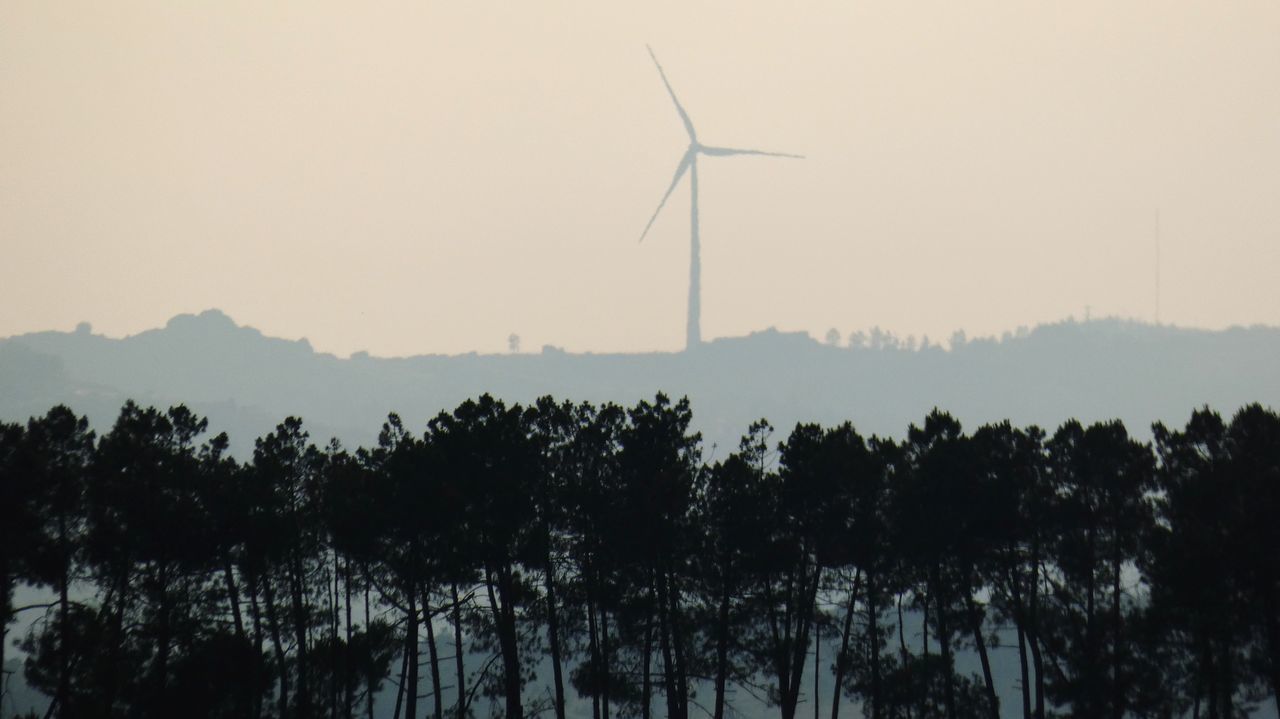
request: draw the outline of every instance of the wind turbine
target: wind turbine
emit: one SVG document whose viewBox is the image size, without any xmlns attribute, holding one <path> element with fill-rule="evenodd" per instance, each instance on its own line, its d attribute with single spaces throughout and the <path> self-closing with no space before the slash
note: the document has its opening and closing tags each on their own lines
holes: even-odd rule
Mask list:
<svg viewBox="0 0 1280 719">
<path fill-rule="evenodd" d="M 700 237 L 699 232 L 697 160 L 699 155 L 714 156 L 753 155 L 804 159 L 801 155 L 703 145 L 698 139 L 696 132 L 688 114 L 680 103 L 652 49 L 646 46 L 679 115 L 691 142 L 680 160 L 671 183 L 640 237 L 640 242 L 644 239 L 668 199 L 686 173 L 690 174 L 691 200 L 691 250 L 686 349 L 692 349 L 701 343 L 700 320 Z"/>
</svg>

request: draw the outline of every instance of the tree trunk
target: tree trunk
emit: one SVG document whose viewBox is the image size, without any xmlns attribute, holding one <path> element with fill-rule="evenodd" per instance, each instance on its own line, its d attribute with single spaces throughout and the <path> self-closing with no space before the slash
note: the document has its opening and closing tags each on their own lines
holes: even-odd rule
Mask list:
<svg viewBox="0 0 1280 719">
<path fill-rule="evenodd" d="M 162 567 L 159 573 L 159 579 L 160 595 L 158 605 L 159 622 L 158 635 L 156 641 L 156 657 L 152 668 L 153 672 L 150 702 L 163 707 L 168 675 L 168 666 L 171 647 L 171 613 L 167 571 Z"/>
<path fill-rule="evenodd" d="M 902 605 L 903 594 L 899 591 L 896 595 L 897 627 L 899 639 L 899 649 L 900 657 L 905 664 L 909 651 L 905 638 L 904 615 Z"/>
<path fill-rule="evenodd" d="M 903 608 L 903 594 L 900 590 L 896 595 L 897 625 L 899 640 L 900 661 L 906 666 L 910 658 L 910 653 L 905 637 L 905 628 Z M 910 702 L 906 702 L 904 707 L 905 713 L 907 719 L 912 719 L 912 707 Z M 895 702 L 894 707 L 900 706 L 898 702 Z"/>
<path fill-rule="evenodd" d="M 274 653 L 277 659 L 280 691 L 278 701 L 281 718 L 289 717 L 288 702 L 289 686 L 288 669 L 282 643 L 271 578 L 267 577 L 264 581 L 264 592 L 266 603 L 268 624 L 272 640 Z"/>
<path fill-rule="evenodd" d="M 1016 628 L 1018 645 L 1023 715 L 1024 719 L 1031 719 L 1031 706 L 1026 635 L 1020 622 Z"/>
<path fill-rule="evenodd" d="M 339 611 L 341 575 L 339 569 L 338 556 L 336 550 L 331 552 L 332 556 L 332 581 L 329 585 L 330 593 L 330 623 L 331 627 L 329 692 L 329 713 L 330 719 L 337 719 L 337 711 L 339 695 L 340 667 L 342 659 L 339 643 L 339 632 L 340 618 Z"/>
<path fill-rule="evenodd" d="M 601 701 L 602 719 L 610 719 L 611 662 L 609 643 L 609 627 L 607 610 L 601 608 L 600 615 L 600 638 L 602 661 L 602 673 L 601 678 L 602 684 Z"/>
<path fill-rule="evenodd" d="M 233 624 L 237 638 L 244 640 L 245 634 L 240 604 L 240 600 L 232 566 L 230 560 L 226 559 L 223 566 L 224 582 L 228 597 L 228 602 L 233 618 Z"/>
<path fill-rule="evenodd" d="M 791 672 L 789 692 L 790 698 L 784 708 L 784 719 L 794 719 L 798 706 L 809 643 L 809 633 L 815 621 L 816 596 L 821 576 L 821 568 L 815 564 L 812 568 L 813 572 L 811 583 L 806 583 L 802 571 L 797 583 L 796 605 L 792 612 L 796 624 L 791 648 L 792 656 L 789 663 Z"/>
<path fill-rule="evenodd" d="M 820 678 L 821 674 L 820 651 L 820 646 L 821 640 L 820 631 L 821 625 L 815 619 L 814 632 L 814 692 L 813 696 L 814 710 L 814 719 L 821 719 L 820 714 Z"/>
<path fill-rule="evenodd" d="M 663 678 L 665 699 L 667 706 L 667 719 L 679 719 L 679 715 L 674 678 L 675 671 L 673 664 L 670 630 L 666 609 L 667 605 L 665 583 L 659 581 L 655 578 L 657 585 L 657 613 L 659 621 L 659 642 L 664 665 L 664 674 Z"/>
<path fill-rule="evenodd" d="M 119 686 L 120 660 L 125 638 L 124 615 L 130 600 L 129 591 L 131 578 L 129 569 L 124 568 L 117 578 L 116 597 L 116 605 L 110 608 L 112 619 L 109 636 L 109 644 L 107 670 L 107 684 L 104 690 L 102 705 L 104 715 L 109 716 L 113 713 Z M 104 605 L 103 610 L 107 611 L 108 607 Z"/>
<path fill-rule="evenodd" d="M 1097 568 L 1093 522 L 1093 518 L 1090 514 L 1087 535 L 1087 543 L 1088 568 L 1086 575 L 1085 657 L 1084 670 L 1085 695 L 1082 707 L 1077 706 L 1072 709 L 1082 709 L 1085 715 L 1102 716 L 1099 705 L 1101 701 L 1101 690 L 1098 678 L 1100 672 L 1099 661 L 1097 654 L 1096 619 L 1096 579 L 1094 575 Z"/>
<path fill-rule="evenodd" d="M 928 584 L 926 584 L 922 604 L 923 611 L 922 624 L 922 647 L 923 655 L 926 659 L 930 656 L 929 633 L 931 610 L 931 596 L 929 592 Z"/>
<path fill-rule="evenodd" d="M 1027 650 L 1027 640 L 1025 628 L 1026 620 L 1026 613 L 1022 601 L 1020 584 L 1021 580 L 1016 569 L 1011 568 L 1009 570 L 1009 583 L 1013 605 L 1014 619 L 1017 633 L 1023 713 L 1024 719 L 1031 719 L 1031 704 L 1028 665 Z"/>
<path fill-rule="evenodd" d="M 1035 688 L 1035 719 L 1044 719 L 1046 714 L 1045 679 L 1044 660 L 1038 634 L 1028 632 L 1028 642 L 1032 656 L 1032 664 Z"/>
<path fill-rule="evenodd" d="M 667 577 L 667 600 L 673 647 L 673 652 L 676 662 L 676 688 L 678 701 L 677 705 L 678 711 L 677 719 L 688 719 L 688 699 L 689 695 L 687 662 L 686 651 L 688 643 L 685 638 L 683 624 L 680 617 L 679 608 L 679 588 L 674 579 L 674 573 L 668 566 Z"/>
<path fill-rule="evenodd" d="M 430 665 L 430 672 L 433 694 L 433 719 L 443 719 L 443 702 L 437 649 L 432 614 L 428 609 L 426 602 L 427 592 L 425 586 L 422 593 L 424 604 L 424 622 L 427 633 L 428 654 Z"/>
<path fill-rule="evenodd" d="M 351 581 L 352 577 L 351 568 L 351 559 L 348 555 L 343 564 L 343 584 L 345 603 L 345 632 L 344 679 L 354 670 L 353 651 L 352 643 L 353 639 Z M 344 719 L 353 719 L 354 707 L 354 681 L 347 680 L 343 682 L 344 686 Z"/>
<path fill-rule="evenodd" d="M 70 653 L 68 649 L 70 640 L 69 611 L 69 561 L 64 563 L 63 570 L 59 583 L 59 613 L 60 617 L 59 636 L 59 674 L 58 685 L 55 695 L 55 702 L 61 706 L 66 707 L 70 695 L 71 662 Z M 4 638 L 0 635 L 0 644 Z"/>
<path fill-rule="evenodd" d="M 872 719 L 879 719 L 882 715 L 883 701 L 881 681 L 881 660 L 879 648 L 879 642 L 877 594 L 875 582 L 876 576 L 869 570 L 866 575 L 868 659 L 871 668 L 872 678 L 871 702 L 872 706 Z"/>
<path fill-rule="evenodd" d="M 521 693 L 522 683 L 520 668 L 514 599 L 515 594 L 510 571 L 506 569 L 500 576 L 499 592 L 502 606 L 504 651 L 506 707 L 505 719 L 523 719 L 523 710 Z"/>
<path fill-rule="evenodd" d="M 396 695 L 396 701 L 393 715 L 393 719 L 400 719 L 407 684 L 408 666 L 410 652 L 407 639 L 402 645 L 401 667 Z"/>
<path fill-rule="evenodd" d="M 555 570 L 553 558 L 549 551 L 546 558 L 545 584 L 547 608 L 548 636 L 553 673 L 555 712 L 556 719 L 566 719 L 565 693 L 562 672 L 562 663 L 559 630 L 558 612 L 555 581 Z"/>
<path fill-rule="evenodd" d="M 990 715 L 992 719 L 1000 719 L 999 700 L 995 688 L 988 653 L 982 630 L 982 613 L 973 598 L 971 593 L 966 592 L 966 599 L 974 642 L 980 658 L 989 706 Z"/>
<path fill-rule="evenodd" d="M 486 578 L 504 671 L 503 682 L 506 710 L 505 719 L 523 719 L 523 710 L 521 700 L 521 682 L 514 609 L 512 603 L 513 589 L 511 585 L 512 579 L 509 568 L 501 567 L 495 572 L 486 569 Z M 495 573 L 497 582 L 496 589 L 493 582 Z"/>
<path fill-rule="evenodd" d="M 464 663 L 464 646 L 462 637 L 461 616 L 461 610 L 457 583 L 453 581 L 451 585 L 452 613 L 452 620 L 454 632 L 455 656 L 455 666 L 457 689 L 456 712 L 456 719 L 465 719 L 466 713 L 466 681 Z"/>
<path fill-rule="evenodd" d="M 1039 541 L 1033 541 L 1032 562 L 1031 594 L 1028 606 L 1028 632 L 1029 644 L 1032 654 L 1036 693 L 1035 719 L 1045 719 L 1046 714 L 1045 699 L 1045 683 L 1043 659 L 1039 642 L 1038 605 L 1040 583 L 1039 566 Z"/>
<path fill-rule="evenodd" d="M 724 719 L 726 686 L 727 686 L 730 602 L 731 595 L 729 581 L 725 580 L 722 585 L 719 605 L 717 615 L 715 689 L 713 719 Z"/>
<path fill-rule="evenodd" d="M 378 679 L 371 670 L 366 678 L 366 719 L 374 719 L 375 685 Z M 368 568 L 366 564 L 363 569 L 363 574 L 365 578 L 364 591 L 364 619 L 366 636 L 371 639 L 369 631 L 372 617 L 370 602 L 370 582 L 368 576 Z"/>
<path fill-rule="evenodd" d="M 1205 660 L 1206 669 L 1205 673 L 1208 685 L 1208 719 L 1219 719 L 1218 678 L 1211 657 L 1211 651 L 1206 648 L 1205 650 L 1206 662 Z"/>
<path fill-rule="evenodd" d="M 847 599 L 847 603 L 840 648 L 836 660 L 836 664 L 831 714 L 831 719 L 838 719 L 842 694 L 844 675 L 849 662 L 849 647 L 852 628 L 852 623 L 861 574 L 859 570 L 855 570 L 853 585 Z"/>
<path fill-rule="evenodd" d="M 1265 627 L 1269 659 L 1269 675 L 1274 700 L 1276 704 L 1277 713 L 1280 713 L 1280 616 L 1275 583 L 1264 577 L 1262 581 L 1263 587 L 1263 604 L 1265 616 Z"/>
<path fill-rule="evenodd" d="M 1219 668 L 1218 672 L 1221 703 L 1220 716 L 1230 719 L 1232 715 L 1233 692 L 1234 688 L 1233 668 L 1231 664 L 1231 651 L 1227 649 L 1221 653 L 1219 659 L 1216 663 Z"/>
<path fill-rule="evenodd" d="M 297 719 L 311 719 L 312 715 L 307 652 L 309 619 L 304 594 L 301 560 L 295 558 L 290 569 L 289 576 L 292 593 L 292 609 L 297 651 Z"/>
<path fill-rule="evenodd" d="M 790 668 L 788 664 L 792 655 L 788 650 L 792 637 L 792 624 L 789 612 L 793 604 L 789 601 L 791 588 L 790 574 L 783 584 L 784 599 L 780 601 L 775 594 L 776 577 L 767 572 L 763 579 L 763 598 L 768 616 L 770 633 L 767 653 L 769 657 L 777 689 L 780 709 L 783 716 L 787 715 L 790 696 Z M 780 605 L 782 610 L 781 617 L 778 611 Z"/>
<path fill-rule="evenodd" d="M 7 628 L 12 616 L 12 589 L 10 582 L 7 554 L 9 547 L 0 547 L 0 698 L 4 698 L 4 691 L 8 686 L 3 672 L 6 665 L 7 643 Z M 65 645 L 60 643 L 60 653 Z M 59 686 L 61 690 L 62 682 L 60 678 Z M 65 615 L 62 622 L 65 626 Z"/>
<path fill-rule="evenodd" d="M 71 657 L 68 649 L 70 643 L 69 608 L 69 588 L 73 548 L 67 525 L 67 514 L 60 511 L 58 523 L 60 553 L 59 600 L 59 611 L 61 622 L 59 629 L 59 679 L 54 701 L 65 707 L 69 699 L 71 675 Z M 5 583 L 0 585 L 7 588 L 9 584 Z"/>
<path fill-rule="evenodd" d="M 1122 620 L 1122 599 L 1121 578 L 1122 560 L 1119 536 L 1113 537 L 1112 581 L 1112 676 L 1111 681 L 1112 719 L 1123 719 L 1125 705 L 1124 686 L 1122 672 L 1124 642 Z"/>
<path fill-rule="evenodd" d="M 645 631 L 643 655 L 641 702 L 641 719 L 650 719 L 652 711 L 652 661 L 653 639 L 653 622 L 652 611 L 645 621 Z"/>
<path fill-rule="evenodd" d="M 592 719 L 601 719 L 600 694 L 600 674 L 601 660 L 597 625 L 596 618 L 597 613 L 595 604 L 590 592 L 587 593 L 588 646 L 592 680 L 591 684 L 592 710 Z"/>
<path fill-rule="evenodd" d="M 263 639 L 261 621 L 261 614 L 257 598 L 258 588 L 258 580 L 250 575 L 246 580 L 249 588 L 250 609 L 253 626 L 253 639 L 255 670 L 261 660 Z M 252 695 L 250 714 L 251 719 L 258 719 L 261 715 L 263 696 L 263 691 L 254 691 Z"/>
<path fill-rule="evenodd" d="M 955 696 L 953 661 L 951 651 L 951 634 L 947 621 L 946 604 L 935 569 L 934 593 L 937 612 L 938 638 L 942 660 L 942 669 L 944 673 L 944 696 L 948 719 L 957 719 Z"/>
<path fill-rule="evenodd" d="M 406 587 L 408 603 L 405 646 L 408 668 L 405 693 L 406 699 L 406 708 L 405 715 L 406 719 L 417 719 L 418 679 L 419 662 L 418 617 L 416 590 L 411 580 Z"/>
</svg>

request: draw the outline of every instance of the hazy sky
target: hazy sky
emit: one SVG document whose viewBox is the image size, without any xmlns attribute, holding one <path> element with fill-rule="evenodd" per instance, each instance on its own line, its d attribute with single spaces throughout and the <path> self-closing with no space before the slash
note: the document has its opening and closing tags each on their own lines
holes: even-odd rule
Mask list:
<svg viewBox="0 0 1280 719">
<path fill-rule="evenodd" d="M 710 158 L 700 162 L 704 337 L 736 335 L 770 326 L 814 332 L 880 327 L 942 339 L 958 328 L 982 335 L 1086 312 L 1150 319 L 1155 314 L 1155 214 L 1161 212 L 1162 320 L 1195 327 L 1280 321 L 1280 2 L 941 2 L 886 0 L 793 3 L 585 2 L 53 2 L 0 1 L 0 336 L 91 321 L 96 331 L 118 336 L 161 325 L 173 314 L 215 307 L 272 335 L 308 338 L 321 351 L 385 354 L 505 350 L 507 334 L 519 333 L 526 351 L 549 343 L 580 351 L 676 349 L 683 345 L 688 268 L 688 188 L 678 190 L 643 245 L 636 241 L 688 142 L 644 47 L 651 43 L 705 142 L 806 154 L 809 159 Z"/>
</svg>

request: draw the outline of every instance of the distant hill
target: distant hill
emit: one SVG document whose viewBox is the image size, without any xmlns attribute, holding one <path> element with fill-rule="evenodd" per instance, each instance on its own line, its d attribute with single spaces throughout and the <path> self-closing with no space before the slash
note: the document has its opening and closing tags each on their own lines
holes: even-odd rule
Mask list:
<svg viewBox="0 0 1280 719">
<path fill-rule="evenodd" d="M 210 419 L 211 429 L 230 432 L 236 452 L 247 457 L 254 442 L 288 414 L 302 416 L 317 443 L 336 435 L 347 445 L 371 444 L 388 411 L 397 411 L 411 428 L 468 397 L 489 392 L 508 401 L 528 402 L 545 393 L 563 399 L 632 403 L 660 391 L 692 398 L 695 421 L 713 458 L 725 456 L 751 421 L 767 416 L 782 437 L 797 420 L 829 424 L 850 419 L 862 433 L 898 436 L 935 406 L 952 411 L 970 430 L 985 422 L 1005 419 L 1052 429 L 1066 419 L 1122 419 L 1134 434 L 1146 438 L 1152 421 L 1183 424 L 1193 408 L 1207 404 L 1227 415 L 1250 401 L 1280 407 L 1280 328 L 1258 327 L 1203 331 L 1114 320 L 1050 323 L 1016 335 L 910 350 L 899 346 L 846 348 L 821 344 L 802 334 L 768 330 L 745 337 L 715 340 L 692 352 L 633 354 L 573 354 L 549 347 L 536 354 L 429 356 L 381 359 L 359 353 L 348 360 L 317 352 L 306 342 L 272 338 L 212 310 L 174 317 L 165 327 L 117 340 L 94 334 L 85 325 L 73 332 L 44 332 L 0 339 L 0 420 L 22 420 L 62 402 L 89 416 L 100 431 L 109 427 L 125 399 L 161 406 L 184 402 Z M 0 715 L 41 700 L 16 681 L 10 686 L 19 705 L 0 707 Z M 1016 673 L 1012 653 L 996 654 L 995 671 L 1007 679 Z M 773 716 L 743 697 L 745 716 Z M 977 671 L 971 652 L 958 658 L 964 671 Z M 572 714 L 587 717 L 588 706 L 575 699 Z M 1005 700 L 1008 716 L 1018 700 L 1011 693 Z M 824 695 L 829 696 L 830 675 L 823 673 Z"/>
<path fill-rule="evenodd" d="M 631 403 L 660 391 L 692 399 L 696 424 L 718 457 L 730 450 L 751 421 L 766 416 L 782 434 L 798 421 L 836 422 L 850 419 L 862 433 L 898 436 L 935 406 L 949 410 L 970 427 L 1001 419 L 1053 428 L 1071 416 L 1084 421 L 1119 417 L 1136 434 L 1145 437 L 1153 420 L 1183 423 L 1193 408 L 1207 404 L 1227 415 L 1249 401 L 1280 406 L 1280 328 L 1258 327 L 1205 331 L 1114 320 L 1047 324 L 1005 339 L 976 339 L 948 349 L 848 348 L 820 344 L 804 334 L 767 330 L 744 337 L 715 340 L 692 352 L 629 354 L 572 354 L 547 346 L 541 353 L 374 358 L 359 352 L 348 360 L 314 351 L 308 342 L 270 338 L 214 309 L 198 315 L 177 315 L 164 327 L 117 340 L 94 334 L 84 324 L 74 332 L 42 332 L 0 339 L 0 419 L 19 420 L 63 402 L 88 415 L 98 428 L 107 428 L 125 399 L 162 406 L 183 402 L 209 417 L 212 429 L 229 431 L 238 453 L 288 415 L 302 416 L 317 442 L 336 436 L 348 445 L 372 443 L 388 411 L 397 411 L 412 428 L 466 398 L 488 392 L 509 401 L 526 402 L 546 393 L 562 399 Z"/>
</svg>

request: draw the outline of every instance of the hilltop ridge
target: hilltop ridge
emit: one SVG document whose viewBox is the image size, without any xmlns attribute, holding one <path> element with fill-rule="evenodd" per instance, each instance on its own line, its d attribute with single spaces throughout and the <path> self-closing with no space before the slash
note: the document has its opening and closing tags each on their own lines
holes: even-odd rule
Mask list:
<svg viewBox="0 0 1280 719">
<path fill-rule="evenodd" d="M 1280 405 L 1280 327 L 1255 327 L 1210 331 L 1110 319 L 1051 323 L 1006 336 L 911 348 L 895 343 L 850 348 L 819 343 L 806 334 L 767 329 L 742 337 L 715 339 L 690 352 L 578 354 L 548 346 L 535 353 L 440 355 L 382 358 L 356 352 L 348 359 L 316 351 L 308 341 L 272 338 L 215 310 L 174 316 L 165 326 L 118 339 L 103 337 L 84 324 L 72 332 L 47 331 L 0 339 L 0 418 L 18 420 L 63 402 L 105 427 L 126 399 L 160 405 L 182 402 L 209 416 L 212 428 L 228 431 L 240 453 L 287 415 L 301 416 L 318 442 L 334 436 L 349 444 L 368 443 L 387 412 L 397 411 L 412 428 L 469 396 L 488 392 L 514 402 L 528 402 L 543 394 L 576 401 L 631 403 L 660 391 L 692 399 L 706 447 L 731 448 L 750 422 L 764 416 L 783 431 L 798 421 L 837 422 L 851 419 L 862 433 L 895 434 L 936 406 L 951 411 L 968 426 L 1003 419 L 1052 428 L 1071 416 L 1085 421 L 1118 417 L 1138 433 L 1155 421 L 1181 422 L 1190 408 L 1207 404 L 1226 413 L 1248 402 Z"/>
</svg>

